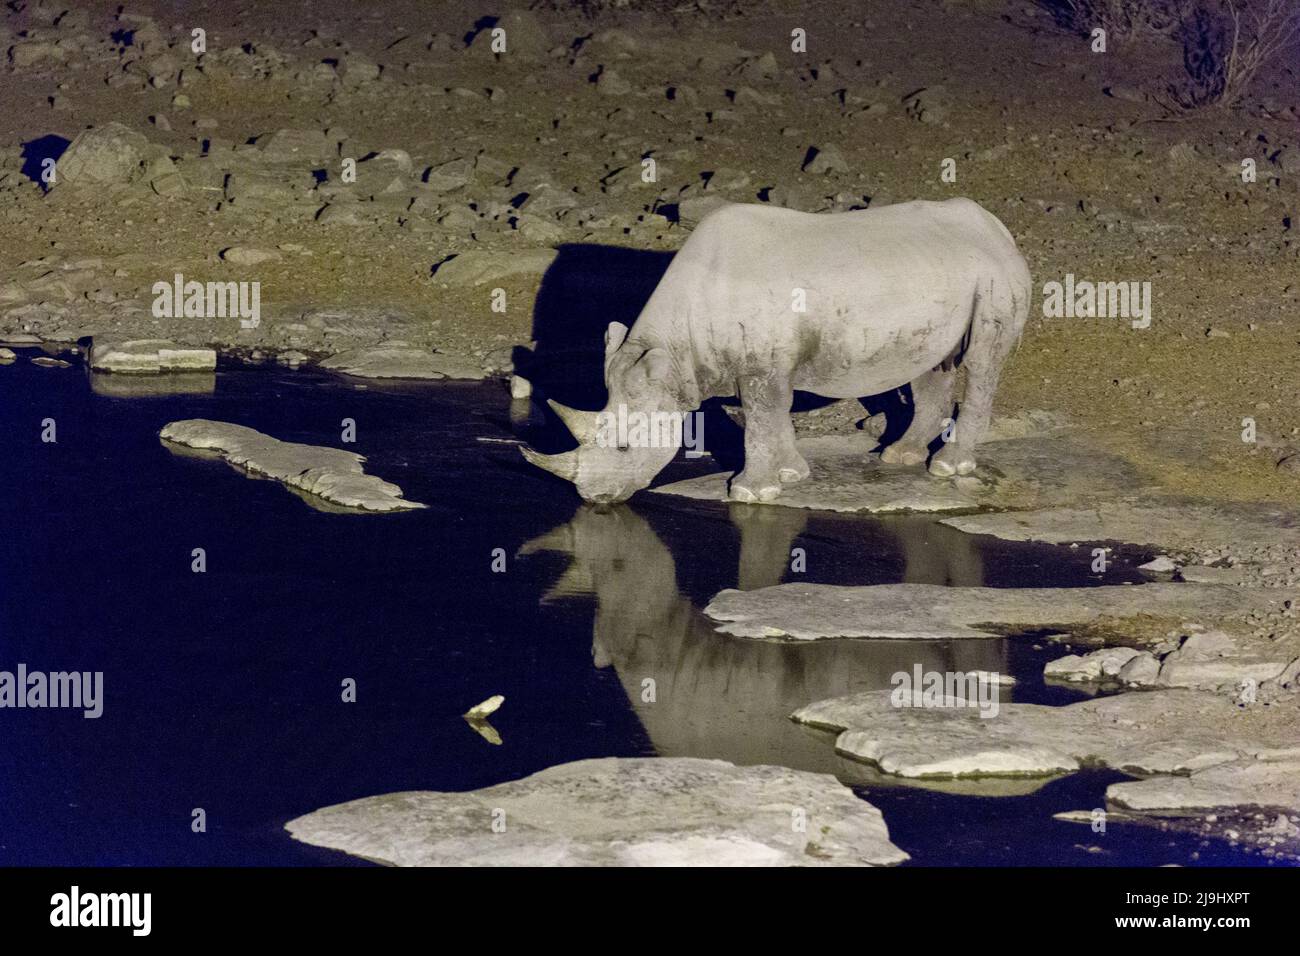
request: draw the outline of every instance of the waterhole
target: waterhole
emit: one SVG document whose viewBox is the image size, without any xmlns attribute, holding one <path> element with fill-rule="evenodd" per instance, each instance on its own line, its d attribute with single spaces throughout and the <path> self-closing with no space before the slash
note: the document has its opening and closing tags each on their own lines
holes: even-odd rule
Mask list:
<svg viewBox="0 0 1300 956">
<path fill-rule="evenodd" d="M 365 864 L 290 840 L 283 821 L 330 804 L 394 790 L 468 790 L 513 780 L 558 763 L 601 756 L 695 756 L 835 773 L 882 809 L 894 839 L 919 864 L 1157 864 L 1246 861 L 1189 837 L 1131 826 L 1102 835 L 1050 819 L 1053 812 L 1101 807 L 1110 772 L 1019 784 L 1003 796 L 902 786 L 836 756 L 827 736 L 789 722 L 792 710 L 826 697 L 889 686 L 890 675 L 920 662 L 929 670 L 995 670 L 1018 679 L 1003 699 L 1066 704 L 1083 692 L 1044 685 L 1041 665 L 1064 651 L 1029 637 L 945 642 L 855 641 L 768 644 L 716 634 L 700 610 L 718 590 L 800 580 L 831 584 L 914 582 L 964 586 L 1082 586 L 1098 584 L 1089 550 L 1007 543 L 967 536 L 920 516 L 874 519 L 773 507 L 712 504 L 647 494 L 604 512 L 584 508 L 568 487 L 522 462 L 514 443 L 541 426 L 495 384 L 361 385 L 302 371 L 231 368 L 170 394 L 168 380 L 92 379 L 79 367 L 50 370 L 22 360 L 0 371 L 2 517 L 0 667 L 104 672 L 103 715 L 90 721 L 74 711 L 10 711 L 0 751 L 6 796 L 0 805 L 0 861 L 9 864 Z M 284 440 L 353 448 L 368 457 L 367 470 L 397 484 L 428 510 L 389 515 L 331 514 L 272 481 L 254 480 L 222 463 L 173 454 L 157 438 L 163 424 L 186 417 L 237 422 Z M 477 734 L 459 715 L 494 693 L 506 702 L 491 719 L 501 744 Z M 1140 582 L 1134 566 L 1149 555 L 1119 550 L 1104 583 Z M 661 481 L 710 467 L 706 461 L 672 468 Z M 355 421 L 355 445 L 342 445 L 343 419 Z M 190 570 L 195 548 L 206 552 L 206 572 Z M 40 441 L 45 420 L 56 422 L 57 442 Z M 790 568 L 795 547 L 807 556 L 801 573 Z M 196 809 L 204 811 L 206 833 L 191 830 Z M 355 681 L 356 702 L 343 701 L 343 682 Z"/>
</svg>

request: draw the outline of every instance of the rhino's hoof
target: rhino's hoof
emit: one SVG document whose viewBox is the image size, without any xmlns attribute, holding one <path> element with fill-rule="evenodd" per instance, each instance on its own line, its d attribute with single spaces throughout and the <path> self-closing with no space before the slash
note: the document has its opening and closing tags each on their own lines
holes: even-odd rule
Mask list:
<svg viewBox="0 0 1300 956">
<path fill-rule="evenodd" d="M 781 483 L 788 484 L 804 480 L 809 476 L 810 470 L 805 460 L 800 455 L 790 461 L 778 468 L 778 478 Z"/>
<path fill-rule="evenodd" d="M 881 460 L 887 464 L 911 466 L 923 463 L 928 455 L 927 448 L 910 446 L 894 443 L 881 451 Z"/>
<path fill-rule="evenodd" d="M 947 445 L 938 452 L 931 461 L 928 471 L 933 475 L 939 477 L 950 477 L 954 475 L 967 475 L 972 473 L 976 467 L 974 456 L 969 452 L 954 445 Z"/>
<path fill-rule="evenodd" d="M 781 488 L 779 484 L 773 485 L 746 481 L 743 475 L 733 480 L 730 489 L 730 499 L 741 503 L 768 502 L 775 500 L 781 494 Z"/>
</svg>

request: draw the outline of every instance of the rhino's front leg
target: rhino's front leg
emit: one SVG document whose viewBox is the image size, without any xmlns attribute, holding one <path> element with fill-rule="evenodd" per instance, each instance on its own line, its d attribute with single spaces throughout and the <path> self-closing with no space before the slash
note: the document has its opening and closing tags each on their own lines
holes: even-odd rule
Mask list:
<svg viewBox="0 0 1300 956">
<path fill-rule="evenodd" d="M 750 590 L 780 584 L 791 563 L 791 547 L 796 537 L 804 532 L 807 520 L 807 512 L 801 509 L 785 508 L 730 508 L 731 520 L 740 533 L 740 552 L 738 566 L 737 589 Z"/>
<path fill-rule="evenodd" d="M 745 467 L 730 482 L 730 499 L 743 502 L 770 501 L 780 496 L 781 484 L 800 480 L 809 474 L 808 465 L 795 447 L 794 430 L 790 412 L 794 392 L 787 377 L 774 374 L 743 377 L 738 384 L 745 420 Z"/>
</svg>

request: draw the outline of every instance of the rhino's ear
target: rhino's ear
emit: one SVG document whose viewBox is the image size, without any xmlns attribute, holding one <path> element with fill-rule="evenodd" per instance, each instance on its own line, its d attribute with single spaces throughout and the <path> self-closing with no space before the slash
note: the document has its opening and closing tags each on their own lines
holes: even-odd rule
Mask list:
<svg viewBox="0 0 1300 956">
<path fill-rule="evenodd" d="M 606 386 L 609 386 L 611 368 L 615 354 L 625 340 L 629 331 L 627 326 L 619 322 L 611 322 L 607 328 L 605 338 L 604 377 Z"/>
<path fill-rule="evenodd" d="M 622 345 L 628 333 L 629 329 L 626 325 L 618 322 L 611 322 L 607 328 L 605 336 L 605 354 L 607 358 Z"/>
</svg>

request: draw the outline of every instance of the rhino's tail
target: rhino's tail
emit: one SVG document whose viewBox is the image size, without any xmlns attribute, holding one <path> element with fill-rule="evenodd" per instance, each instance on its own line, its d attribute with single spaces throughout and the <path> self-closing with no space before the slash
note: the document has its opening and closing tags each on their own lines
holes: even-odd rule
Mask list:
<svg viewBox="0 0 1300 956">
<path fill-rule="evenodd" d="M 975 292 L 970 321 L 961 343 L 962 358 L 967 365 L 976 364 L 983 366 L 996 379 L 1007 356 L 1018 347 L 1023 329 L 1027 321 L 1032 292 L 1030 276 L 1023 258 L 1016 251 L 1013 261 L 1007 263 L 1007 268 L 981 281 Z"/>
<path fill-rule="evenodd" d="M 975 316 L 978 308 L 977 300 L 972 309 L 971 319 L 967 323 L 966 328 L 958 342 L 950 354 L 941 362 L 939 367 L 945 371 L 951 371 L 960 365 L 970 345 Z"/>
</svg>

